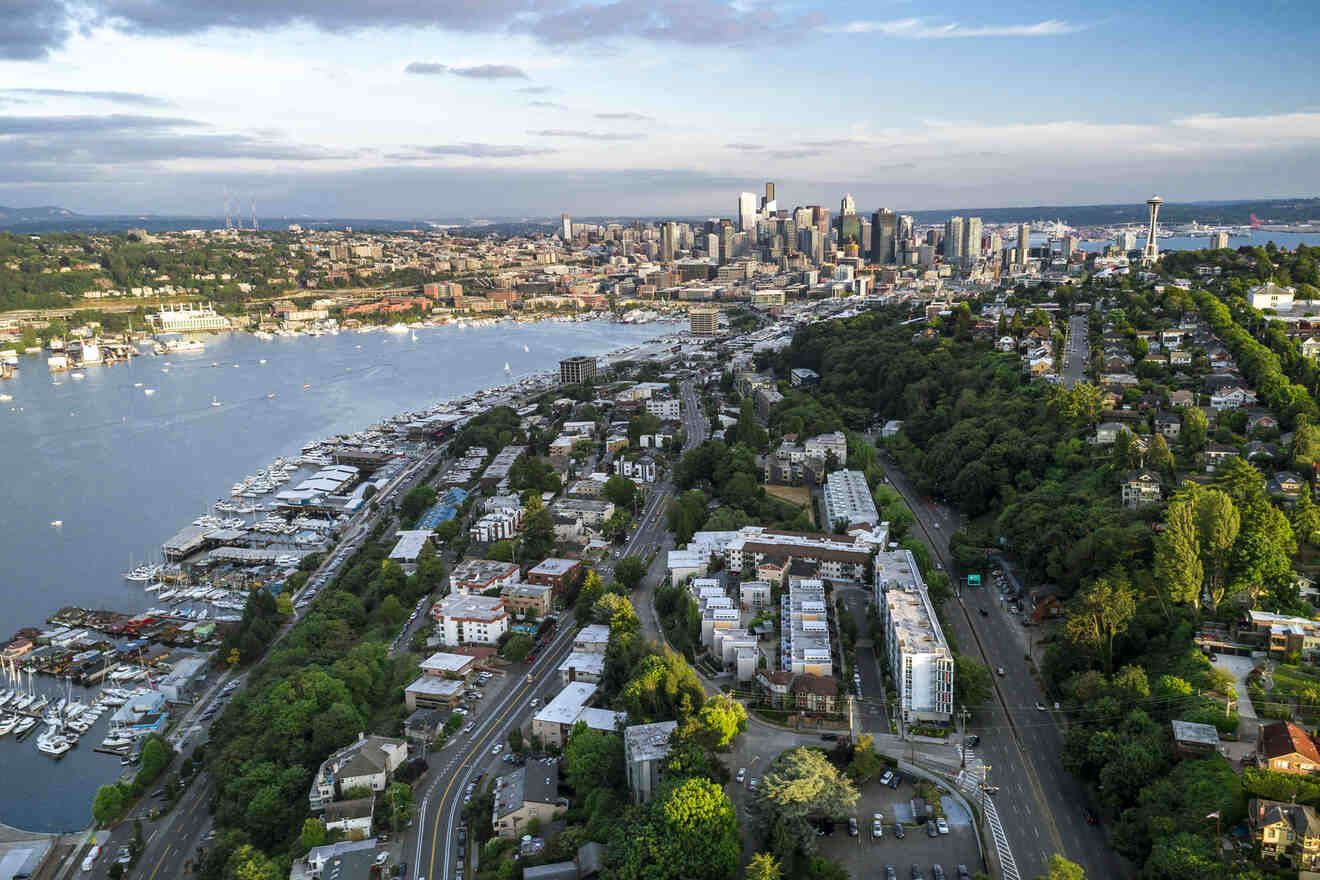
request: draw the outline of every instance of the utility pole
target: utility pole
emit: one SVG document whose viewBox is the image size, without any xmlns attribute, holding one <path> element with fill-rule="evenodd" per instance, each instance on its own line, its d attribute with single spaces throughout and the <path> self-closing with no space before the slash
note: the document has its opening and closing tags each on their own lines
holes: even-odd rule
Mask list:
<svg viewBox="0 0 1320 880">
<path fill-rule="evenodd" d="M 966 764 L 966 721 L 970 714 L 964 704 L 956 715 L 958 723 L 960 738 L 960 748 L 961 768 L 965 770 Z"/>
</svg>

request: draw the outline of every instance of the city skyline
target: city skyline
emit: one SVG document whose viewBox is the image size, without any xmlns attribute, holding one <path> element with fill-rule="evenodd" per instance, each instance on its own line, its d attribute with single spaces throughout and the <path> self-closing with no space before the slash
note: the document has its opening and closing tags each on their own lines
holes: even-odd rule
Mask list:
<svg viewBox="0 0 1320 880">
<path fill-rule="evenodd" d="M 1081 4 L 968 3 L 918 9 L 904 4 L 843 3 L 822 14 L 800 6 L 693 0 L 584 6 L 571 2 L 412 5 L 401 1 L 366 10 L 276 2 L 243 6 L 98 0 L 80 7 L 20 0 L 0 52 L 0 205 L 55 204 L 85 213 L 217 213 L 227 195 L 245 206 L 253 195 L 262 213 L 376 217 L 655 214 L 728 216 L 728 191 L 757 192 L 767 178 L 780 183 L 779 205 L 836 204 L 842 192 L 853 192 L 859 209 L 1140 202 L 1157 190 L 1171 201 L 1297 196 L 1320 187 L 1320 122 L 1303 77 L 1246 63 L 1230 74 L 1229 58 L 1302 57 L 1320 34 L 1320 25 L 1225 3 L 1110 4 L 1101 15 Z"/>
</svg>

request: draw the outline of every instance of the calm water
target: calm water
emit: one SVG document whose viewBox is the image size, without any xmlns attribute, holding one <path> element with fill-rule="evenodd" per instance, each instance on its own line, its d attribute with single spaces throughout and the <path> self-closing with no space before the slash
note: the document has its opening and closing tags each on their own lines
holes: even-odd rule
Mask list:
<svg viewBox="0 0 1320 880">
<path fill-rule="evenodd" d="M 1249 236 L 1234 235 L 1229 238 L 1229 249 L 1236 249 L 1243 246 L 1264 246 L 1271 241 L 1279 248 L 1291 250 L 1302 244 L 1310 246 L 1320 245 L 1320 233 L 1270 232 L 1262 230 L 1253 230 Z M 1209 238 L 1204 236 L 1198 237 L 1175 236 L 1158 239 L 1160 251 L 1187 250 L 1203 250 L 1209 248 Z M 1106 244 L 1111 244 L 1112 240 L 1101 242 L 1088 241 L 1081 243 L 1080 248 L 1087 251 L 1100 252 Z M 1046 234 L 1032 234 L 1032 244 L 1036 246 L 1043 245 L 1047 239 Z M 1145 237 L 1143 233 L 1138 238 L 1137 247 L 1144 247 Z"/>
<path fill-rule="evenodd" d="M 259 340 L 245 333 L 208 337 L 205 352 L 136 358 L 130 365 L 85 368 L 85 380 L 47 372 L 44 357 L 24 357 L 15 378 L 0 385 L 13 399 L 0 405 L 0 446 L 6 455 L 4 503 L 0 505 L 0 556 L 6 568 L 0 583 L 0 640 L 23 626 L 43 625 L 47 616 L 65 604 L 136 612 L 151 605 L 141 587 L 119 577 L 134 562 L 158 558 L 160 543 L 227 495 L 233 482 L 314 439 L 362 428 L 386 416 L 503 383 L 506 361 L 514 376 L 552 368 L 560 358 L 576 354 L 600 354 L 672 331 L 675 324 L 545 323 L 477 328 L 421 328 L 416 337 L 380 332 Z M 36 751 L 33 735 L 20 745 L 7 736 L 0 744 L 0 822 L 32 830 L 66 830 L 86 826 L 95 787 L 119 776 L 119 759 L 93 753 L 106 718 L 55 766 Z M 49 693 L 57 687 L 51 679 L 38 680 Z"/>
</svg>

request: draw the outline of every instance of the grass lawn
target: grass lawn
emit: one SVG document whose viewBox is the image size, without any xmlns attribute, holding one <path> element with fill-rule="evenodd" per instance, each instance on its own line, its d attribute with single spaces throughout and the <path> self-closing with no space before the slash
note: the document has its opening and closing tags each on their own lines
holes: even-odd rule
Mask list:
<svg viewBox="0 0 1320 880">
<path fill-rule="evenodd" d="M 768 496 L 782 500 L 799 508 L 805 509 L 814 526 L 816 521 L 814 505 L 811 496 L 811 490 L 805 487 L 762 484 Z"/>
</svg>

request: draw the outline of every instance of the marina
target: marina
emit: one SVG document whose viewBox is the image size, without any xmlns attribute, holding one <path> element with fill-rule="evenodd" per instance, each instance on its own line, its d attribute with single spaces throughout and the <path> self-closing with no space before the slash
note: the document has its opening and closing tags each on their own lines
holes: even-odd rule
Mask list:
<svg viewBox="0 0 1320 880">
<path fill-rule="evenodd" d="M 87 368 L 85 380 L 54 385 L 38 360 L 24 359 L 5 389 L 14 399 L 0 413 L 16 453 L 32 464 L 13 474 L 12 504 L 0 511 L 1 545 L 17 568 L 0 591 L 15 640 L 32 642 L 14 664 L 22 679 L 53 704 L 76 697 L 83 706 L 124 698 L 129 704 L 178 672 L 180 661 L 205 656 L 239 617 L 251 588 L 278 590 L 305 554 L 315 551 L 358 506 L 367 487 L 396 473 L 427 437 L 441 435 L 481 411 L 558 380 L 550 370 L 560 358 L 581 353 L 628 357 L 673 325 L 550 322 L 416 328 L 416 335 L 375 332 L 261 339 L 250 333 L 207 337 L 205 354 L 136 358 L 114 369 Z M 95 787 L 118 777 L 135 737 L 112 731 L 113 704 L 80 733 L 74 718 L 42 740 L 50 751 L 37 752 L 35 741 L 50 725 L 0 706 L 0 728 L 14 714 L 14 728 L 0 736 L 0 772 L 9 784 L 0 800 L 0 822 L 35 831 L 83 828 Z M 14 734 L 28 720 L 22 743 Z"/>
</svg>

